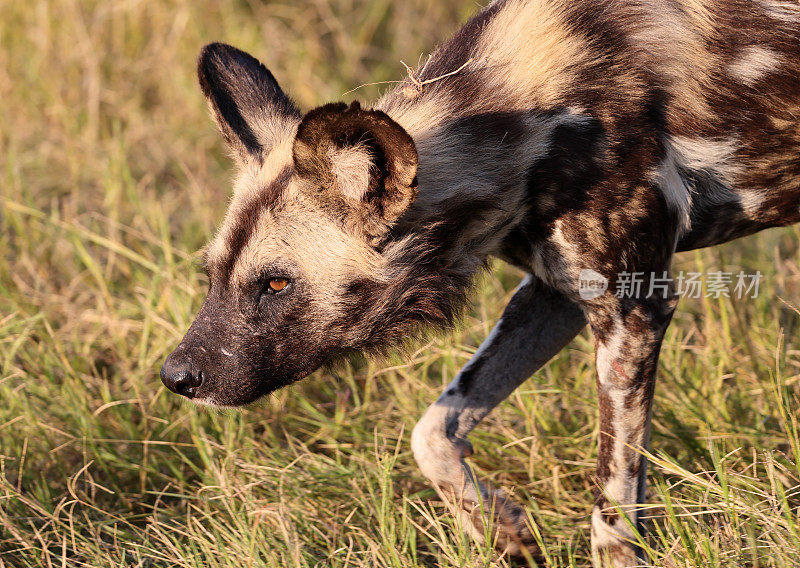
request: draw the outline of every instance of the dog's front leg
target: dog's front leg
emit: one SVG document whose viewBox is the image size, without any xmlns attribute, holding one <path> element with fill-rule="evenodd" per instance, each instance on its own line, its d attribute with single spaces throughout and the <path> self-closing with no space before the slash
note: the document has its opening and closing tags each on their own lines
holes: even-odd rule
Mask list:
<svg viewBox="0 0 800 568">
<path fill-rule="evenodd" d="M 465 527 L 481 542 L 485 534 L 484 516 L 493 513 L 497 547 L 513 555 L 521 555 L 523 548 L 534 555 L 538 550 L 522 509 L 499 491 L 493 491 L 477 481 L 464 459 L 473 453 L 467 437 L 471 430 L 495 407 L 569 342 L 585 325 L 585 316 L 578 306 L 537 279 L 528 276 L 515 293 L 494 329 L 472 358 L 417 424 L 412 435 L 412 445 L 415 457 L 424 475 L 429 478 L 451 508 L 465 520 Z"/>
<path fill-rule="evenodd" d="M 604 304 L 586 311 L 596 342 L 596 359 L 600 422 L 596 499 L 592 517 L 592 545 L 594 566 L 606 568 L 627 568 L 639 565 L 633 527 L 640 528 L 641 512 L 638 506 L 644 503 L 646 482 L 646 459 L 641 452 L 648 448 L 651 411 L 657 363 L 662 340 L 677 302 L 674 298 L 620 299 L 607 296 Z"/>
</svg>

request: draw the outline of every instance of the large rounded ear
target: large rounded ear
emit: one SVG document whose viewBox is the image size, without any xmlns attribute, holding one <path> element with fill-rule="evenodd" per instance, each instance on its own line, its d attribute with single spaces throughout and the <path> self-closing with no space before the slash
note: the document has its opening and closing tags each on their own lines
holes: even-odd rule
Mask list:
<svg viewBox="0 0 800 568">
<path fill-rule="evenodd" d="M 299 126 L 293 148 L 293 155 L 296 172 L 306 183 L 306 189 L 323 202 L 334 213 L 360 218 L 365 232 L 374 234 L 392 223 L 405 211 L 417 194 L 417 152 L 413 140 L 405 130 L 382 111 L 362 109 L 358 102 L 353 102 L 349 108 L 343 103 L 328 104 L 307 113 Z"/>
<path fill-rule="evenodd" d="M 243 51 L 222 43 L 213 43 L 203 47 L 198 60 L 198 76 L 201 88 L 208 102 L 213 116 L 229 145 L 239 159 L 244 160 L 251 158 L 261 159 L 272 147 L 292 122 L 298 121 L 301 115 L 291 100 L 283 93 L 274 77 L 260 61 Z"/>
</svg>

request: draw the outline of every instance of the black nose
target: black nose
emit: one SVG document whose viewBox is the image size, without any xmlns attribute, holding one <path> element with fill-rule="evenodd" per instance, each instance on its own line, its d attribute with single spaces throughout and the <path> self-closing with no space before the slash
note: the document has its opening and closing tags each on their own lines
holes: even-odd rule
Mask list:
<svg viewBox="0 0 800 568">
<path fill-rule="evenodd" d="M 201 385 L 203 381 L 203 376 L 202 371 L 194 370 L 187 363 L 175 363 L 169 357 L 162 367 L 160 374 L 162 382 L 170 391 L 188 398 L 194 398 L 197 390 Z"/>
</svg>

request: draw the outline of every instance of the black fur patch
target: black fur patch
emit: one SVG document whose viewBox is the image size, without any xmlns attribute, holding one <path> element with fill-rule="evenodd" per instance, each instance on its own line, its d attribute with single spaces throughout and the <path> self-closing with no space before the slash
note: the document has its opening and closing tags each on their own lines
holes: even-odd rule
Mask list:
<svg viewBox="0 0 800 568">
<path fill-rule="evenodd" d="M 403 248 L 399 257 L 391 261 L 392 273 L 383 280 L 364 278 L 350 283 L 346 295 L 350 307 L 344 311 L 346 315 L 339 323 L 343 333 L 350 337 L 347 343 L 357 350 L 380 351 L 414 337 L 423 328 L 443 328 L 451 326 L 465 303 L 474 274 L 450 265 L 442 260 L 443 243 L 434 238 L 436 227 L 431 227 L 419 234 Z"/>
<path fill-rule="evenodd" d="M 305 290 L 301 288 L 284 297 L 275 296 L 262 300 L 248 288 L 214 288 L 205 301 L 193 324 L 180 344 L 168 358 L 170 363 L 189 367 L 194 373 L 202 371 L 204 379 L 196 393 L 197 398 L 211 397 L 216 404 L 238 406 L 252 402 L 260 397 L 306 376 L 324 363 L 336 346 L 334 341 L 318 327 L 319 316 Z"/>
<path fill-rule="evenodd" d="M 591 119 L 586 123 L 557 125 L 553 130 L 550 141 L 550 149 L 547 155 L 530 166 L 527 173 L 527 200 L 530 213 L 524 221 L 510 233 L 504 242 L 503 253 L 510 261 L 522 266 L 527 266 L 533 245 L 549 236 L 555 219 L 584 208 L 590 196 L 590 190 L 602 177 L 604 173 L 601 159 L 606 141 L 604 129 L 599 121 Z"/>
</svg>

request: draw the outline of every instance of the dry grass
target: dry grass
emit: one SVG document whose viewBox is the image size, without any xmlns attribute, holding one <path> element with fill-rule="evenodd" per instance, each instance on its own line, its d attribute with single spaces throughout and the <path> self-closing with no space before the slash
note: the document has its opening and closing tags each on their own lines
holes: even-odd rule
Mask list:
<svg viewBox="0 0 800 568">
<path fill-rule="evenodd" d="M 417 471 L 408 446 L 412 424 L 484 337 L 520 276 L 506 267 L 483 279 L 472 310 L 458 331 L 384 367 L 359 361 L 333 376 L 318 373 L 297 386 L 277 393 L 261 408 L 233 414 L 210 414 L 182 402 L 161 388 L 158 365 L 182 335 L 202 298 L 205 285 L 196 267 L 197 253 L 224 212 L 230 167 L 194 80 L 194 59 L 202 43 L 222 39 L 260 55 L 304 108 L 334 99 L 355 85 L 403 77 L 399 60 L 414 61 L 475 8 L 470 2 L 319 0 L 263 4 L 250 0 L 143 2 L 42 1 L 26 3 L 0 0 L 0 189 L 0 567 L 210 567 L 505 566 L 505 560 L 464 540 Z M 766 276 L 759 298 L 747 300 L 686 300 L 664 346 L 654 422 L 650 533 L 646 542 L 655 566 L 791 567 L 800 559 L 800 471 L 798 461 L 800 232 L 796 228 L 766 233 L 713 251 L 681 256 L 679 269 L 759 270 Z M 478 472 L 528 502 L 543 535 L 548 566 L 588 566 L 588 519 L 597 426 L 590 340 L 585 334 L 503 404 L 474 436 Z M 352 94 L 366 100 L 381 88 L 372 86 Z"/>
</svg>

